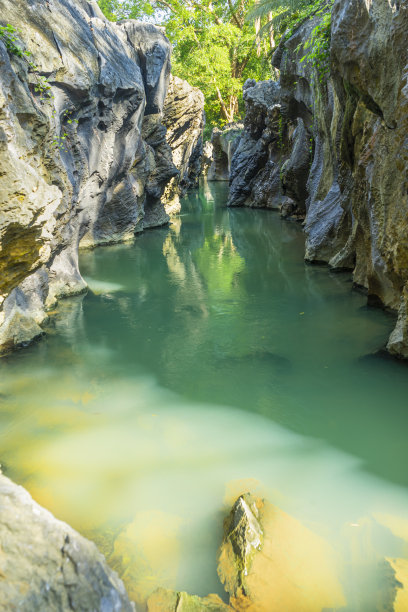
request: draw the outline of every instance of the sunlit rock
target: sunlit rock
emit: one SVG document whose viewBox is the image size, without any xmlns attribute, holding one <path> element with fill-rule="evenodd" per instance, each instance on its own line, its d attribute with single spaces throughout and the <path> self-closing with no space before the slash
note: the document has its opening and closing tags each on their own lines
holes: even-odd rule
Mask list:
<svg viewBox="0 0 408 612">
<path fill-rule="evenodd" d="M 286 216 L 305 217 L 306 246 L 305 256 L 308 261 L 328 263 L 333 269 L 353 271 L 354 282 L 367 291 L 370 304 L 381 304 L 398 312 L 397 324 L 386 347 L 393 356 L 408 358 L 408 313 L 406 296 L 408 276 L 408 198 L 407 183 L 408 161 L 408 87 L 407 83 L 408 49 L 407 41 L 408 15 L 404 2 L 375 0 L 371 2 L 335 0 L 333 4 L 301 21 L 283 36 L 273 58 L 273 65 L 279 69 L 279 82 L 245 83 L 243 96 L 246 106 L 245 129 L 231 164 L 231 189 L 229 204 L 278 208 Z M 311 50 L 325 41 L 329 44 L 317 64 Z M 269 91 L 276 91 L 273 97 L 267 95 Z"/>
<path fill-rule="evenodd" d="M 230 596 L 230 605 L 237 611 L 245 610 L 261 612 L 300 611 L 321 612 L 323 608 L 336 609 L 346 604 L 340 580 L 338 560 L 332 548 L 320 537 L 299 522 L 271 504 L 246 493 L 238 499 L 225 523 L 225 534 L 224 541 L 220 549 L 218 570 L 220 578 Z"/>
</svg>

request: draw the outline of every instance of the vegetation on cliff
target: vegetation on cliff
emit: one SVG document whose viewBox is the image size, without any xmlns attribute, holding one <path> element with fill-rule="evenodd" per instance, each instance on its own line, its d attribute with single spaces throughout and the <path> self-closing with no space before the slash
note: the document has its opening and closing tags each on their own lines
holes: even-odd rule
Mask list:
<svg viewBox="0 0 408 612">
<path fill-rule="evenodd" d="M 173 73 L 203 91 L 206 101 L 206 113 L 208 129 L 215 125 L 221 125 L 235 120 L 243 115 L 242 86 L 247 78 L 268 79 L 272 77 L 272 69 L 270 63 L 271 48 L 275 45 L 273 37 L 262 39 L 258 36 L 259 28 L 249 17 L 256 0 L 219 0 L 215 3 L 210 0 L 182 2 L 178 0 L 154 0 L 147 2 L 136 0 L 121 3 L 116 0 L 100 0 L 99 4 L 107 17 L 114 20 L 131 17 L 149 18 L 166 27 L 166 33 L 174 47 L 172 63 Z"/>
<path fill-rule="evenodd" d="M 277 77 L 276 71 L 271 67 L 271 55 L 283 33 L 292 31 L 303 21 L 327 5 L 327 0 L 216 0 L 189 1 L 171 0 L 99 0 L 99 4 L 105 15 L 112 20 L 135 18 L 151 20 L 164 26 L 174 48 L 172 64 L 174 74 L 200 88 L 205 96 L 208 135 L 214 126 L 220 126 L 243 118 L 244 108 L 242 93 L 243 84 L 249 78 L 259 81 Z M 309 50 L 307 56 L 316 55 L 320 64 L 322 48 L 318 45 L 317 51 Z"/>
</svg>

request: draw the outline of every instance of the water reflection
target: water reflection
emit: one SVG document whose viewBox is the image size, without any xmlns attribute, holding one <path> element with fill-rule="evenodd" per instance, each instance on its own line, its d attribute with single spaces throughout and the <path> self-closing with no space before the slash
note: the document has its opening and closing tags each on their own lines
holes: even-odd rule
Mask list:
<svg viewBox="0 0 408 612">
<path fill-rule="evenodd" d="M 157 584 L 205 595 L 210 591 L 222 593 L 216 574 L 215 557 L 221 537 L 223 515 L 235 497 L 249 488 L 264 496 L 308 530 L 306 541 L 313 536 L 324 540 L 338 560 L 336 578 L 345 598 L 335 606 L 348 612 L 382 610 L 397 596 L 395 609 L 404 609 L 406 594 L 394 581 L 406 582 L 408 550 L 408 509 L 406 450 L 408 376 L 405 366 L 379 359 L 362 359 L 384 342 L 393 322 L 381 311 L 366 309 L 362 295 L 350 292 L 350 278 L 303 264 L 303 237 L 300 226 L 283 221 L 272 212 L 225 209 L 225 185 L 210 186 L 185 200 L 182 215 L 172 226 L 140 235 L 134 245 L 121 245 L 83 253 L 80 266 L 92 289 L 88 295 L 61 302 L 45 341 L 2 361 L 0 372 L 1 458 L 8 474 L 26 486 L 39 502 L 95 540 L 122 576 L 135 600 L 142 603 Z M 315 580 L 324 579 L 317 547 L 308 554 L 315 559 Z"/>
</svg>

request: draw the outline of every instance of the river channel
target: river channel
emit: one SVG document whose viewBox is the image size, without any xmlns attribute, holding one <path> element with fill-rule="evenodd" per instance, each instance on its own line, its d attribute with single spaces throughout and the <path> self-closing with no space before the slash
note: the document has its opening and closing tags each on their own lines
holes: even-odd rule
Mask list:
<svg viewBox="0 0 408 612">
<path fill-rule="evenodd" d="M 37 501 L 95 542 L 123 578 L 131 596 L 143 606 L 147 596 L 159 585 L 205 595 L 210 592 L 224 593 L 217 579 L 216 556 L 221 539 L 223 518 L 238 495 L 249 490 L 268 499 L 330 545 L 338 559 L 340 580 L 346 603 L 338 608 L 354 612 L 373 612 L 381 598 L 378 568 L 384 560 L 395 559 L 394 569 L 408 567 L 408 367 L 374 353 L 385 344 L 395 320 L 391 314 L 366 306 L 366 297 L 353 289 L 350 275 L 303 263 L 304 237 L 301 226 L 266 210 L 226 209 L 227 189 L 223 184 L 207 184 L 186 196 L 180 216 L 170 226 L 138 234 L 134 243 L 99 248 L 81 253 L 80 269 L 90 288 L 88 294 L 62 301 L 50 319 L 47 337 L 28 348 L 2 359 L 0 366 L 0 458 L 4 473 L 27 488 Z"/>
</svg>

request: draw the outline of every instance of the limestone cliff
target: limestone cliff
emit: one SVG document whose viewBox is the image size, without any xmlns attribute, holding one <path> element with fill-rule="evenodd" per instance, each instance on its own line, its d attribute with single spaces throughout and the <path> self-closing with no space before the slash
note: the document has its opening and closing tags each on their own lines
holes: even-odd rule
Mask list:
<svg viewBox="0 0 408 612">
<path fill-rule="evenodd" d="M 107 21 L 94 0 L 39 0 L 35 2 L 23 0 L 3 0 L 1 22 L 19 29 L 12 35 L 0 35 L 0 263 L 0 351 L 26 344 L 42 333 L 41 325 L 57 298 L 83 291 L 86 287 L 78 268 L 78 248 L 132 239 L 137 231 L 166 223 L 169 219 L 162 201 L 164 191 L 171 178 L 189 173 L 188 162 L 183 158 L 182 169 L 173 164 L 173 152 L 166 138 L 166 126 L 162 123 L 164 105 L 170 80 L 171 46 L 161 29 L 149 24 L 126 20 L 114 25 Z M 201 124 L 194 124 L 195 144 L 198 143 Z M 167 117 L 171 113 L 167 103 Z"/>
<path fill-rule="evenodd" d="M 284 214 L 296 214 L 305 218 L 306 260 L 325 262 L 335 269 L 352 269 L 355 284 L 366 289 L 370 300 L 399 311 L 398 323 L 389 340 L 388 349 L 392 354 L 408 358 L 408 87 L 408 4 L 406 0 L 394 1 L 335 0 L 326 10 L 332 13 L 328 39 L 327 68 L 314 62 L 308 44 L 319 31 L 323 32 L 322 13 L 307 19 L 282 40 L 273 58 L 274 65 L 280 69 L 280 83 L 247 84 L 245 95 L 247 113 L 245 133 L 232 161 L 230 204 L 283 208 Z M 245 181 L 240 169 L 246 167 Z"/>
<path fill-rule="evenodd" d="M 187 82 L 177 77 L 171 76 L 170 83 L 164 107 L 163 122 L 167 129 L 167 141 L 172 151 L 173 162 L 180 174 L 171 180 L 165 191 L 164 198 L 166 209 L 169 214 L 180 211 L 180 198 L 184 196 L 188 189 L 197 186 L 201 170 L 201 162 L 203 151 L 204 105 L 204 94 L 197 88 L 193 87 Z"/>
</svg>

